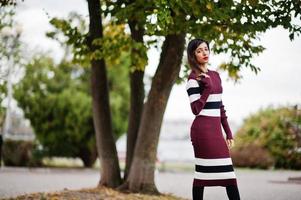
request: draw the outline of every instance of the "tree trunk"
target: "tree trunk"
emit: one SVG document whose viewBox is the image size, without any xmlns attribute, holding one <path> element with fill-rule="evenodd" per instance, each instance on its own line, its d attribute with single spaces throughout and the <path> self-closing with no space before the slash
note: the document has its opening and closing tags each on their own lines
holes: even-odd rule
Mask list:
<svg viewBox="0 0 301 200">
<path fill-rule="evenodd" d="M 99 185 L 104 185 L 110 187 L 116 187 L 120 185 L 121 181 L 120 170 L 115 143 L 112 131 L 112 125 L 110 109 L 109 104 L 109 96 L 106 69 L 104 58 L 100 59 L 95 58 L 91 60 L 91 65 L 92 69 L 91 74 L 92 107 L 93 107 L 93 120 L 96 137 L 97 150 L 98 154 L 101 164 L 101 172 L 100 170 L 101 177 Z M 89 46 L 91 51 L 95 51 L 96 47 L 92 43 L 93 40 L 98 39 L 103 37 L 102 22 L 100 4 L 100 0 L 88 0 L 88 5 L 90 21 L 89 28 Z"/>
<path fill-rule="evenodd" d="M 144 94 L 144 82 L 143 84 L 144 71 L 136 70 L 130 74 L 130 108 L 128 125 L 127 136 L 126 159 L 126 163 L 124 175 L 124 180 L 126 180 L 133 158 L 134 150 L 138 133 L 143 107 L 143 103 L 145 95 Z M 134 21 L 129 21 L 129 24 L 131 32 L 131 36 L 134 41 L 143 43 L 143 37 L 144 31 L 141 27 L 137 29 L 138 24 Z M 136 53 L 136 49 L 132 48 L 132 55 Z M 132 65 L 135 66 L 135 64 L 132 58 Z"/>
<path fill-rule="evenodd" d="M 148 99 L 144 107 L 140 127 L 139 126 L 138 136 L 135 148 L 133 161 L 127 181 L 128 189 L 133 192 L 154 193 L 159 193 L 154 182 L 154 175 L 157 150 L 159 136 L 162 122 L 167 102 L 173 85 L 179 74 L 185 41 L 185 34 L 180 34 L 178 35 L 167 35 L 162 47 L 162 51 L 160 57 L 160 61 L 156 72 L 153 79 L 151 89 L 148 96 Z"/>
<path fill-rule="evenodd" d="M 78 156 L 82 161 L 84 165 L 84 167 L 93 167 L 93 165 L 95 162 L 97 158 L 97 155 L 96 148 L 91 149 L 87 147 L 82 147 L 79 152 L 79 155 Z"/>
<path fill-rule="evenodd" d="M 3 138 L 2 134 L 0 134 L 0 167 L 2 167 L 2 150 Z"/>
</svg>

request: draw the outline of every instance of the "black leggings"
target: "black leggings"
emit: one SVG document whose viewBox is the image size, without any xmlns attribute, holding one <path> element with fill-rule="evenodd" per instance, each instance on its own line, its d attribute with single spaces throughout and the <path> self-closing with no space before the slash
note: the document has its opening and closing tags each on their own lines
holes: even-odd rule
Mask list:
<svg viewBox="0 0 301 200">
<path fill-rule="evenodd" d="M 230 200 L 240 200 L 240 197 L 238 187 L 235 185 L 229 185 L 231 186 L 226 186 L 226 189 L 227 195 L 229 199 Z M 193 196 L 193 200 L 203 200 L 204 187 L 196 186 L 194 186 L 192 192 Z"/>
</svg>

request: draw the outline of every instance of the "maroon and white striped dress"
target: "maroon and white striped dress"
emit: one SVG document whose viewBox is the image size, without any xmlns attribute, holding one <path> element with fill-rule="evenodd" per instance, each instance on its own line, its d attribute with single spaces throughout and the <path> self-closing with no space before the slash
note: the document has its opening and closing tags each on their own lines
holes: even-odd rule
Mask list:
<svg viewBox="0 0 301 200">
<path fill-rule="evenodd" d="M 186 85 L 186 89 L 189 97 L 191 109 L 195 117 L 195 118 L 191 125 L 190 134 L 195 156 L 195 172 L 193 186 L 218 186 L 237 185 L 236 178 L 228 148 L 222 132 L 222 126 L 226 134 L 226 139 L 232 139 L 232 133 L 228 123 L 225 109 L 222 100 L 222 93 L 223 91 L 221 79 L 218 72 L 209 69 L 207 73 L 211 78 L 203 77 L 199 82 L 196 78 L 196 73 L 192 71 L 189 76 Z"/>
</svg>

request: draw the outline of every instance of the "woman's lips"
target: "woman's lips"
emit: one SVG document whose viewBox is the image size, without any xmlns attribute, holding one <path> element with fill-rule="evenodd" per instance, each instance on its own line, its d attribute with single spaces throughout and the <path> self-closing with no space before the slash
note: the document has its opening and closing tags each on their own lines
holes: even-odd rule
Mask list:
<svg viewBox="0 0 301 200">
<path fill-rule="evenodd" d="M 208 57 L 205 57 L 202 59 L 207 60 L 208 60 Z"/>
</svg>

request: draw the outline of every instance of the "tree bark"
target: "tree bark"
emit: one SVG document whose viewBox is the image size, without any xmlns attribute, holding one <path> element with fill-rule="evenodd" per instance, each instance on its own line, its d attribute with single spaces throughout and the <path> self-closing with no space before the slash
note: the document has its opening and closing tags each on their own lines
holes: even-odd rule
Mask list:
<svg viewBox="0 0 301 200">
<path fill-rule="evenodd" d="M 143 104 L 145 95 L 143 79 L 144 75 L 144 71 L 138 70 L 133 71 L 135 72 L 130 73 L 130 108 L 128 125 L 127 136 L 126 159 L 126 163 L 124 175 L 124 180 L 126 180 L 133 158 L 134 150 L 135 146 L 142 113 L 143 109 Z M 129 21 L 129 24 L 131 32 L 131 36 L 134 41 L 143 43 L 143 39 L 144 31 L 141 27 L 138 28 L 138 24 L 134 21 Z M 132 55 L 136 53 L 136 49 L 132 48 Z M 135 66 L 135 64 L 132 59 L 132 65 Z"/>
<path fill-rule="evenodd" d="M 97 155 L 96 148 L 93 148 L 92 150 L 87 147 L 81 147 L 78 156 L 82 161 L 84 165 L 84 167 L 93 167 L 93 165 L 95 162 L 97 158 Z"/>
<path fill-rule="evenodd" d="M 112 123 L 110 110 L 109 103 L 109 94 L 105 62 L 103 58 L 96 58 L 91 60 L 91 86 L 92 96 L 93 118 L 94 127 L 96 135 L 97 152 L 101 163 L 101 170 L 100 172 L 101 178 L 98 185 L 103 185 L 114 188 L 120 185 L 121 181 L 120 170 L 117 153 L 114 137 L 112 131 Z M 93 40 L 103 38 L 102 22 L 100 4 L 100 0 L 88 0 L 88 6 L 90 22 L 89 27 L 89 40 L 88 44 L 92 52 L 96 50 L 96 46 L 92 44 Z"/>
<path fill-rule="evenodd" d="M 143 110 L 141 122 L 138 133 L 138 136 L 135 148 L 133 161 L 127 181 L 128 189 L 133 192 L 154 193 L 159 193 L 154 182 L 154 175 L 157 150 L 158 143 L 161 126 L 167 102 L 173 85 L 179 74 L 183 53 L 185 41 L 185 34 L 179 34 L 177 35 L 167 35 L 162 47 L 162 51 L 160 57 L 160 61 L 156 72 L 153 79 L 151 89 L 149 93 L 148 98 Z"/>
</svg>

